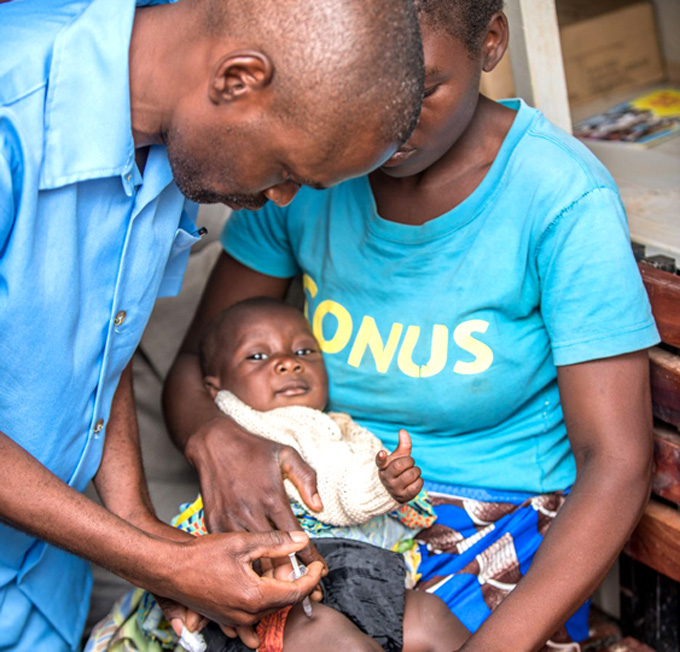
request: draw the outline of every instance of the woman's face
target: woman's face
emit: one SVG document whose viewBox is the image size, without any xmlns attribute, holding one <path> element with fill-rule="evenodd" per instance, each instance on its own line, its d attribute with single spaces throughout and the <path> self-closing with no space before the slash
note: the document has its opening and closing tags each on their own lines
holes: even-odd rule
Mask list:
<svg viewBox="0 0 680 652">
<path fill-rule="evenodd" d="M 429 27 L 425 21 L 421 25 L 425 62 L 425 97 L 418 125 L 412 136 L 380 169 L 386 175 L 399 178 L 419 174 L 431 166 L 449 151 L 469 124 L 474 114 L 479 95 L 479 86 L 482 67 L 481 55 L 473 59 L 467 47 L 458 39 L 448 34 L 444 29 Z"/>
</svg>

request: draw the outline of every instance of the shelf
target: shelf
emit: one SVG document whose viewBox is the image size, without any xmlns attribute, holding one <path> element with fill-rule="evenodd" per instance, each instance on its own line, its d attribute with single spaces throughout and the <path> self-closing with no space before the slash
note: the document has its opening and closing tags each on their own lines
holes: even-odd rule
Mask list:
<svg viewBox="0 0 680 652">
<path fill-rule="evenodd" d="M 631 236 L 634 241 L 647 245 L 649 254 L 665 253 L 675 257 L 680 263 L 680 135 L 665 142 L 650 148 L 637 147 L 632 145 L 583 140 L 609 170 L 617 182 L 627 211 Z M 572 109 L 572 118 L 574 123 L 642 93 L 647 89 L 641 89 L 636 92 L 606 98 Z"/>
</svg>

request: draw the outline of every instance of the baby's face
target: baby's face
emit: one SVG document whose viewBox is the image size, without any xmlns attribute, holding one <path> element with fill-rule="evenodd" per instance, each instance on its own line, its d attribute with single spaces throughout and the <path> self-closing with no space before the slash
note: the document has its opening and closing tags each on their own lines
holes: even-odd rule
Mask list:
<svg viewBox="0 0 680 652">
<path fill-rule="evenodd" d="M 230 391 L 246 404 L 259 411 L 267 411 L 275 408 L 293 405 L 305 406 L 322 410 L 326 407 L 328 393 L 327 374 L 319 346 L 302 314 L 287 306 L 268 306 L 249 309 L 246 316 L 240 319 L 229 328 L 229 343 L 225 342 L 219 379 L 221 388 Z"/>
</svg>

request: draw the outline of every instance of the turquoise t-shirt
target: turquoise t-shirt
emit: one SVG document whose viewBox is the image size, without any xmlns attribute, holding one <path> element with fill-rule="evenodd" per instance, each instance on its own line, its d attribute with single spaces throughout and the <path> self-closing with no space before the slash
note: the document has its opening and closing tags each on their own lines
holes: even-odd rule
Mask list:
<svg viewBox="0 0 680 652">
<path fill-rule="evenodd" d="M 404 225 L 383 219 L 378 214 L 367 176 L 351 180 L 324 192 L 304 188 L 287 209 L 270 204 L 258 212 L 233 214 L 223 233 L 224 250 L 240 262 L 264 274 L 285 278 L 303 271 L 307 314 L 323 351 L 330 377 L 330 409 L 347 412 L 393 449 L 399 428 L 405 427 L 413 436 L 413 454 L 426 480 L 472 487 L 533 492 L 560 491 L 575 481 L 575 465 L 566 432 L 556 378 L 556 367 L 643 349 L 658 343 L 658 335 L 630 245 L 625 214 L 614 182 L 606 170 L 583 145 L 548 122 L 540 112 L 517 100 L 506 103 L 518 113 L 493 165 L 478 188 L 460 206 L 421 226 Z"/>
</svg>

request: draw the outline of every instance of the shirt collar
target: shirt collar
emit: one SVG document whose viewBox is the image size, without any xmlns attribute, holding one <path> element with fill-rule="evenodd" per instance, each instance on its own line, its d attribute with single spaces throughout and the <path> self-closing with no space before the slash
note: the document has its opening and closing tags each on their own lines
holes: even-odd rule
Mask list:
<svg viewBox="0 0 680 652">
<path fill-rule="evenodd" d="M 62 30 L 55 41 L 50 69 L 45 111 L 45 146 L 40 182 L 40 189 L 53 188 L 84 180 L 109 176 L 129 174 L 134 164 L 134 145 L 131 128 L 129 86 L 129 46 L 135 7 L 135 0 L 93 0 L 71 24 Z"/>
</svg>

